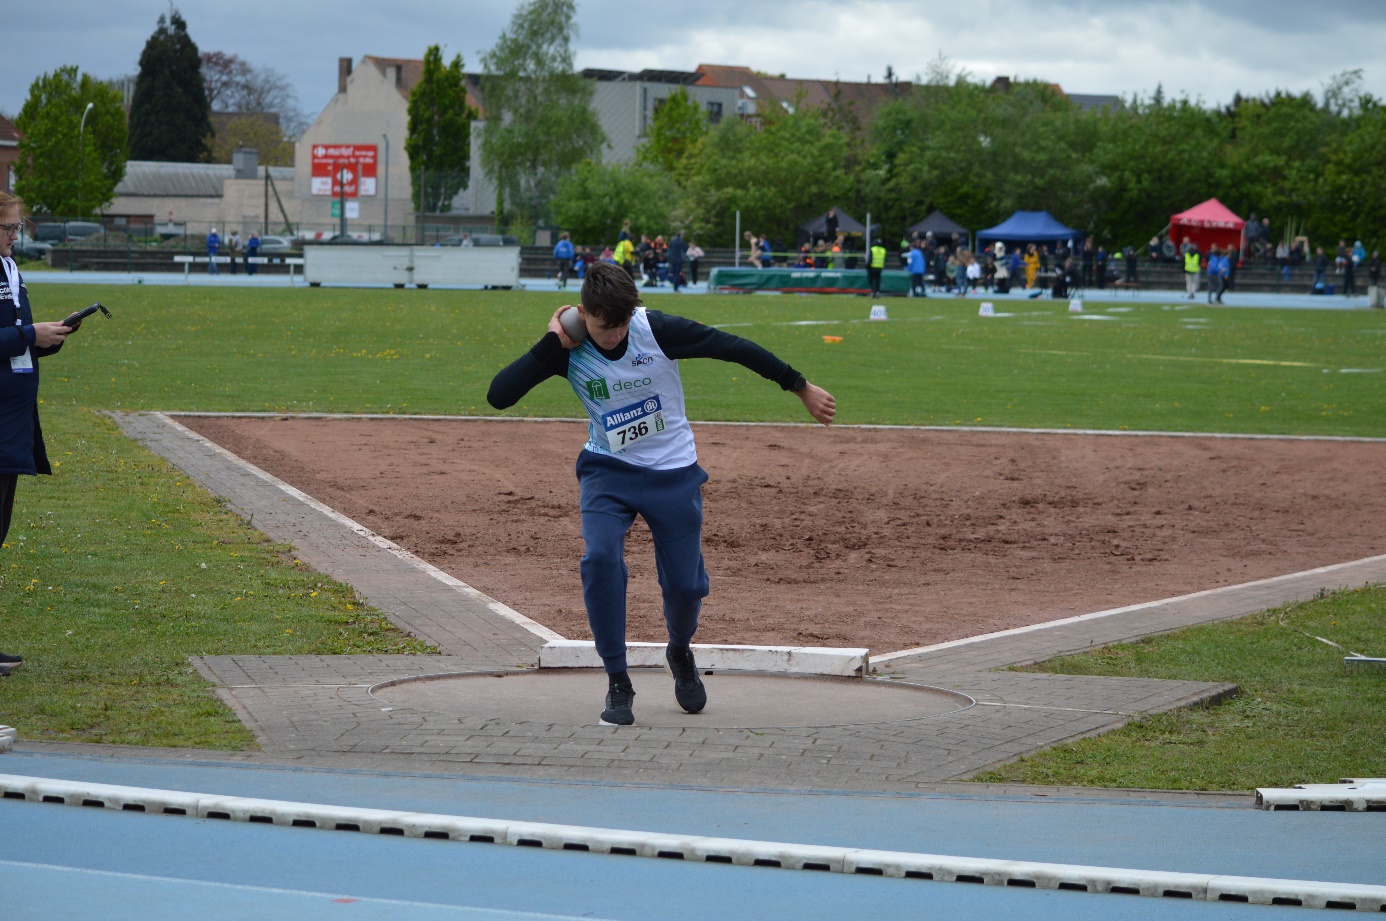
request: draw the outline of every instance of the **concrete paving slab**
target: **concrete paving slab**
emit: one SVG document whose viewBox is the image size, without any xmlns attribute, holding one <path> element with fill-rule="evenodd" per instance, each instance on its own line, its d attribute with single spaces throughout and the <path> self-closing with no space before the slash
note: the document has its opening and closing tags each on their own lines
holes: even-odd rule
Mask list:
<svg viewBox="0 0 1386 921">
<path fill-rule="evenodd" d="M 899 682 L 708 671 L 704 679 L 710 702 L 700 714 L 688 714 L 675 703 L 672 678 L 662 670 L 633 669 L 629 672 L 637 692 L 635 704 L 636 727 L 709 728 L 784 728 L 848 726 L 918 720 L 971 707 L 974 700 L 960 693 Z M 595 726 L 606 684 L 604 675 L 583 669 L 546 669 L 536 672 L 500 672 L 406 678 L 371 687 L 372 696 L 393 707 L 512 721 L 533 721 L 552 725 Z"/>
</svg>

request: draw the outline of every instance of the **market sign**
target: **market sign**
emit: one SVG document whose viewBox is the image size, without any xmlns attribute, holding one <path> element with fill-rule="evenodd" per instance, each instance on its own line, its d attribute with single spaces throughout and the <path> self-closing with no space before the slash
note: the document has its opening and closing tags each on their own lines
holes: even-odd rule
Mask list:
<svg viewBox="0 0 1386 921">
<path fill-rule="evenodd" d="M 351 198 L 376 195 L 377 145 L 343 144 L 317 144 L 312 147 L 311 178 L 311 194 L 315 196 L 327 196 Z"/>
</svg>

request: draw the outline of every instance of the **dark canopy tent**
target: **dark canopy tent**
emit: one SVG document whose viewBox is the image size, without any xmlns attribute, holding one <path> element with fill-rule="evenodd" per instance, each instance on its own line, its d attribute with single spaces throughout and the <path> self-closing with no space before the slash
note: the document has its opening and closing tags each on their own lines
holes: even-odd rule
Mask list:
<svg viewBox="0 0 1386 921">
<path fill-rule="evenodd" d="M 1071 240 L 1080 242 L 1085 236 L 1082 232 L 1066 227 L 1045 211 L 1017 211 L 1001 224 L 979 232 L 977 236 L 979 243 L 990 241 L 1000 241 L 1010 244 L 1064 242 Z"/>
<path fill-rule="evenodd" d="M 931 232 L 936 238 L 950 238 L 954 233 L 964 237 L 969 235 L 970 231 L 957 223 L 940 211 L 936 209 L 932 214 L 906 229 L 906 237 L 918 233 L 921 237 Z"/>
<path fill-rule="evenodd" d="M 798 228 L 798 237 L 800 243 L 818 239 L 826 235 L 827 221 L 826 211 L 808 221 L 801 223 Z M 849 235 L 863 235 L 866 231 L 865 225 L 848 214 L 841 208 L 837 206 L 836 210 L 838 233 Z"/>
</svg>

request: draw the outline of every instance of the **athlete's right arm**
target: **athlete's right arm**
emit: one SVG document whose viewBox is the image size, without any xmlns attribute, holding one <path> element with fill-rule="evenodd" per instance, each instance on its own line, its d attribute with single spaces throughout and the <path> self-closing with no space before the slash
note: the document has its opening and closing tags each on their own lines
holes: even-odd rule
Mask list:
<svg viewBox="0 0 1386 921">
<path fill-rule="evenodd" d="M 550 331 L 532 348 L 498 373 L 493 380 L 487 394 L 488 403 L 497 410 L 506 409 L 516 404 L 533 388 L 553 376 L 567 377 L 569 352 L 564 349 L 557 334 Z"/>
</svg>

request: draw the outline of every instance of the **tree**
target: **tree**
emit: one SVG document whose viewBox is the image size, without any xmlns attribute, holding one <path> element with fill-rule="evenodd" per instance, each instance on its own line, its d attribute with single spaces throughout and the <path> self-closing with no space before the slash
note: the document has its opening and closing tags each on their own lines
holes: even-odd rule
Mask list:
<svg viewBox="0 0 1386 921">
<path fill-rule="evenodd" d="M 710 126 L 706 111 L 681 86 L 657 105 L 649 126 L 646 139 L 637 150 L 637 161 L 657 166 L 680 182 L 686 182 L 692 170 L 694 158 Z"/>
<path fill-rule="evenodd" d="M 276 113 L 227 113 L 218 115 L 214 120 L 216 126 L 207 161 L 214 163 L 233 163 L 235 149 L 243 146 L 257 150 L 259 164 L 266 166 L 293 166 L 295 149 L 293 142 L 285 138 L 281 123 Z"/>
<path fill-rule="evenodd" d="M 467 185 L 471 151 L 471 126 L 478 113 L 468 105 L 461 54 L 455 55 L 450 64 L 444 66 L 440 45 L 432 45 L 426 50 L 421 78 L 411 90 L 408 103 L 408 125 L 405 148 L 410 162 L 414 207 L 420 213 L 438 213 L 450 210 L 452 199 Z"/>
<path fill-rule="evenodd" d="M 29 96 L 14 124 L 24 134 L 20 142 L 16 192 L 35 210 L 66 216 L 86 216 L 113 201 L 115 188 L 124 177 L 127 155 L 125 118 L 120 94 L 104 83 L 78 71 L 75 66 L 66 66 L 39 77 L 31 86 Z"/>
<path fill-rule="evenodd" d="M 209 104 L 203 78 L 198 48 L 189 35 L 185 21 L 175 7 L 167 17 L 160 15 L 156 29 L 147 41 L 140 58 L 140 67 L 132 98 L 129 119 L 130 152 L 133 159 L 179 162 L 201 161 L 207 156 L 212 135 Z"/>
<path fill-rule="evenodd" d="M 1386 110 L 1369 101 L 1354 119 L 1350 130 L 1342 132 L 1326 151 L 1327 162 L 1324 171 L 1322 204 L 1311 224 L 1312 231 L 1332 238 L 1367 240 L 1369 248 L 1377 248 L 1386 228 L 1386 200 L 1381 193 L 1386 177 Z"/>
<path fill-rule="evenodd" d="M 297 97 L 287 77 L 270 67 L 256 67 L 234 54 L 218 51 L 200 53 L 204 83 L 210 108 L 215 112 L 242 113 L 273 113 L 279 116 L 278 122 L 287 138 L 297 138 L 308 122 L 299 107 Z"/>
<path fill-rule="evenodd" d="M 546 218 L 560 178 L 583 161 L 596 158 L 606 139 L 590 106 L 594 89 L 574 70 L 571 44 L 577 33 L 574 0 L 530 0 L 519 7 L 492 49 L 482 56 L 484 72 L 481 83 L 486 119 L 481 154 L 483 167 L 498 185 L 497 220 L 502 222 L 508 209 L 536 222 Z"/>
<path fill-rule="evenodd" d="M 560 180 L 553 204 L 553 214 L 558 225 L 571 233 L 575 241 L 599 245 L 614 245 L 619 228 L 625 219 L 630 219 L 637 233 L 661 234 L 673 231 L 678 205 L 682 195 L 678 185 L 668 173 L 651 164 L 641 163 L 608 165 L 586 161 Z"/>
<path fill-rule="evenodd" d="M 758 129 L 739 120 L 723 120 L 705 140 L 689 183 L 689 209 L 695 217 L 689 229 L 701 237 L 730 241 L 734 233 L 735 211 L 741 210 L 743 229 L 792 241 L 798 224 L 844 199 L 851 192 L 853 183 L 844 168 L 848 142 L 842 132 L 829 126 L 817 110 L 797 108 L 794 113 L 776 111 L 768 106 Z"/>
</svg>

